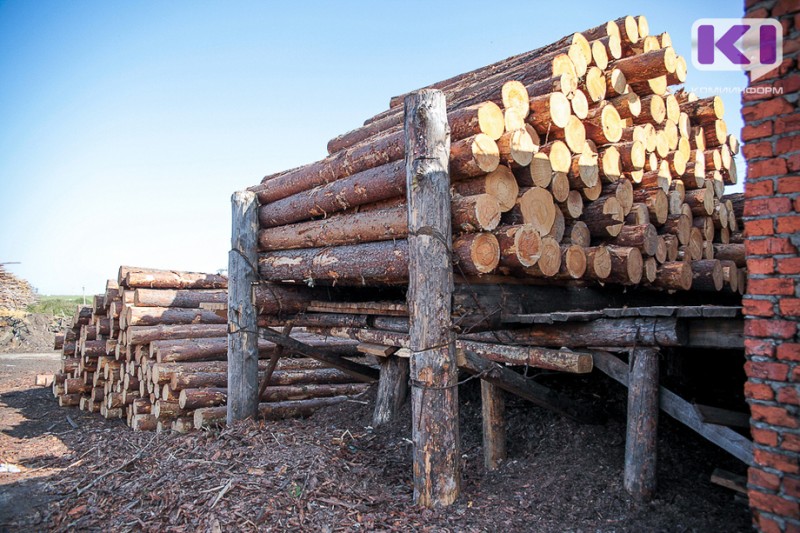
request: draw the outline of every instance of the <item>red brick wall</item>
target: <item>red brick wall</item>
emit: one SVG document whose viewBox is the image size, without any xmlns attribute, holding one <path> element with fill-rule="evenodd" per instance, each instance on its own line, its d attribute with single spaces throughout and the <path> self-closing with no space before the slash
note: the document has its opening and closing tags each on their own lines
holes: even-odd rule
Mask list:
<svg viewBox="0 0 800 533">
<path fill-rule="evenodd" d="M 782 88 L 784 94 L 744 94 L 742 112 L 745 123 L 741 136 L 748 169 L 745 185 L 745 229 L 749 284 L 744 302 L 748 383 L 745 390 L 751 409 L 751 426 L 755 447 L 755 465 L 749 469 L 748 482 L 750 502 L 756 526 L 765 532 L 800 532 L 800 340 L 797 335 L 800 310 L 800 116 L 797 109 L 800 74 L 798 70 L 798 50 L 800 46 L 800 0 L 745 0 L 746 17 L 773 17 L 779 19 L 784 29 L 784 61 L 780 67 L 750 86 Z"/>
</svg>

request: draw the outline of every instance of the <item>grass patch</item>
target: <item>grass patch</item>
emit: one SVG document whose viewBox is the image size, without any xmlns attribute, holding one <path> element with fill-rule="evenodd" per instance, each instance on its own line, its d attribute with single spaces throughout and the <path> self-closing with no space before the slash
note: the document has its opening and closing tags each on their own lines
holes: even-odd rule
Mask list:
<svg viewBox="0 0 800 533">
<path fill-rule="evenodd" d="M 48 296 L 40 296 L 38 302 L 29 306 L 26 310 L 30 313 L 47 314 L 57 316 L 70 316 L 74 314 L 77 305 L 83 305 L 83 296 L 78 296 L 46 295 Z M 87 297 L 87 305 L 91 305 L 91 300 Z"/>
</svg>

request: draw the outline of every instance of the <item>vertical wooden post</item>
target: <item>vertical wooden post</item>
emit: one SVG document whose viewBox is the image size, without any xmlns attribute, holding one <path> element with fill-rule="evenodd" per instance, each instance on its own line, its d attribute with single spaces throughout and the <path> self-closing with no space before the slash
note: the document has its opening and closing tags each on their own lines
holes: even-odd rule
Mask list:
<svg viewBox="0 0 800 533">
<path fill-rule="evenodd" d="M 654 349 L 635 349 L 631 355 L 631 360 L 629 364 L 627 430 L 625 456 L 624 487 L 635 499 L 645 501 L 652 498 L 656 490 L 657 442 L 657 431 L 659 407 L 658 397 L 659 393 L 659 372 L 658 351 Z"/>
<path fill-rule="evenodd" d="M 240 190 L 232 195 L 232 236 L 228 267 L 228 382 L 227 421 L 229 425 L 236 421 L 258 416 L 258 339 L 257 314 L 252 295 L 253 286 L 259 280 L 256 269 L 257 259 L 258 204 L 255 193 Z"/>
<path fill-rule="evenodd" d="M 408 391 L 409 361 L 405 358 L 392 355 L 380 359 L 380 375 L 372 425 L 376 428 L 395 420 L 400 409 L 407 396 Z"/>
<path fill-rule="evenodd" d="M 495 470 L 507 456 L 506 443 L 505 408 L 504 394 L 503 390 L 491 383 L 481 379 L 482 417 L 484 460 L 486 470 Z"/>
<path fill-rule="evenodd" d="M 444 94 L 436 90 L 422 90 L 405 97 L 405 152 L 408 206 L 409 246 L 409 285 L 407 297 L 409 308 L 411 357 L 413 466 L 415 503 L 428 507 L 449 505 L 457 498 L 460 488 L 460 467 L 457 374 L 457 367 L 451 317 L 453 282 L 451 251 L 452 247 L 449 170 L 450 135 Z"/>
</svg>

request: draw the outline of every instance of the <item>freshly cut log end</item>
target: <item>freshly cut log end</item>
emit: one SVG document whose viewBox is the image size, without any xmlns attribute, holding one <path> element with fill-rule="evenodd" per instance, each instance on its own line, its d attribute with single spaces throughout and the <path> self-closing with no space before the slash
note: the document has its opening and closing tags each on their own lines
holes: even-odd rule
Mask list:
<svg viewBox="0 0 800 533">
<path fill-rule="evenodd" d="M 607 74 L 607 85 L 606 90 L 608 95 L 623 95 L 629 93 L 629 86 L 626 78 L 623 72 L 618 69 L 614 68 L 609 72 Z"/>
<path fill-rule="evenodd" d="M 602 71 L 603 71 L 607 68 L 609 60 L 607 48 L 602 41 L 593 41 L 591 44 L 592 63 Z"/>
<path fill-rule="evenodd" d="M 619 114 L 613 105 L 605 105 L 600 114 L 600 123 L 589 121 L 585 124 L 586 128 L 586 136 L 598 145 L 618 142 L 622 136 L 623 123 Z"/>
<path fill-rule="evenodd" d="M 655 227 L 651 224 L 642 224 L 640 225 L 624 225 L 619 233 L 614 240 L 614 244 L 618 246 L 631 247 L 637 248 L 646 255 L 651 256 L 655 256 L 658 245 L 658 234 Z"/>
<path fill-rule="evenodd" d="M 610 251 L 604 246 L 586 248 L 586 258 L 587 262 L 586 277 L 590 279 L 601 281 L 605 280 L 610 276 L 612 268 Z"/>
<path fill-rule="evenodd" d="M 526 272 L 533 277 L 552 277 L 558 274 L 561 266 L 561 262 L 562 258 L 560 245 L 556 240 L 550 237 L 543 237 L 541 244 L 541 254 L 539 259 L 533 267 L 526 269 Z"/>
<path fill-rule="evenodd" d="M 586 139 L 586 132 L 585 127 L 580 119 L 575 116 L 570 116 L 566 125 L 563 131 L 554 130 L 551 136 L 554 139 L 563 139 L 563 140 L 571 151 L 575 153 L 580 153 L 584 146 Z"/>
<path fill-rule="evenodd" d="M 519 187 L 512 171 L 507 166 L 499 166 L 496 170 L 487 175 L 485 179 L 485 192 L 495 198 L 498 202 L 502 212 L 509 211 L 515 205 L 519 192 Z"/>
<path fill-rule="evenodd" d="M 606 86 L 606 80 L 603 72 L 604 71 L 597 67 L 592 67 L 588 69 L 585 78 L 585 82 L 586 92 L 589 100 L 595 103 L 605 99 L 607 87 Z"/>
<path fill-rule="evenodd" d="M 620 179 L 622 172 L 622 164 L 620 152 L 614 145 L 606 147 L 603 151 L 599 160 L 600 171 L 606 182 L 613 183 Z"/>
<path fill-rule="evenodd" d="M 658 264 L 655 257 L 648 257 L 644 258 L 643 265 L 643 281 L 647 283 L 651 283 L 655 281 L 657 273 Z"/>
<path fill-rule="evenodd" d="M 536 148 L 532 139 L 525 129 L 518 129 L 518 130 L 507 132 L 497 141 L 497 145 L 500 155 L 501 161 L 510 165 L 524 167 L 530 164 Z"/>
<path fill-rule="evenodd" d="M 564 94 L 559 92 L 555 92 L 541 97 L 537 97 L 530 100 L 530 114 L 526 119 L 540 134 L 544 134 L 552 126 L 564 129 L 571 114 L 571 109 L 570 102 Z"/>
<path fill-rule="evenodd" d="M 593 237 L 603 238 L 614 237 L 620 233 L 624 222 L 624 211 L 618 200 L 614 196 L 603 200 L 595 201 L 584 207 L 583 220 L 587 225 Z"/>
<path fill-rule="evenodd" d="M 586 271 L 587 263 L 586 253 L 582 247 L 575 245 L 569 245 L 561 247 L 562 258 L 560 271 L 566 276 L 573 279 L 579 279 L 583 277 Z"/>
<path fill-rule="evenodd" d="M 451 205 L 452 212 L 453 226 L 455 230 L 465 232 L 471 232 L 494 229 L 499 225 L 501 214 L 501 209 L 499 203 L 496 198 L 488 194 L 481 194 L 473 196 L 453 198 Z"/>
<path fill-rule="evenodd" d="M 620 31 L 620 35 L 623 40 L 624 41 L 631 44 L 636 44 L 640 39 L 638 22 L 636 20 L 633 16 L 626 16 L 617 23 L 621 24 Z"/>
<path fill-rule="evenodd" d="M 504 132 L 504 118 L 503 113 L 499 106 L 493 102 L 485 102 L 479 105 L 477 114 L 479 127 L 480 131 L 494 140 L 498 140 Z"/>
<path fill-rule="evenodd" d="M 530 104 L 529 96 L 526 88 L 520 81 L 513 80 L 504 83 L 501 89 L 501 94 L 503 105 L 505 109 L 514 109 L 518 111 L 523 118 L 527 117 L 530 110 L 529 104 Z"/>
<path fill-rule="evenodd" d="M 453 249 L 457 259 L 456 271 L 464 276 L 477 275 L 490 273 L 497 268 L 500 260 L 500 247 L 497 239 L 492 233 L 477 233 L 460 236 L 453 244 Z"/>
<path fill-rule="evenodd" d="M 580 218 L 583 212 L 583 207 L 584 203 L 581 195 L 578 191 L 572 190 L 568 193 L 566 201 L 561 207 L 565 215 L 573 219 L 577 219 Z"/>
<path fill-rule="evenodd" d="M 496 142 L 486 134 L 481 133 L 463 140 L 455 142 L 451 145 L 450 168 L 453 177 L 472 177 L 492 172 L 500 165 L 500 153 Z"/>
<path fill-rule="evenodd" d="M 555 201 L 559 202 L 563 202 L 567 201 L 570 193 L 569 180 L 566 173 L 561 172 L 552 173 L 552 178 L 550 184 L 549 189 Z"/>
<path fill-rule="evenodd" d="M 521 196 L 518 201 L 524 222 L 530 225 L 543 236 L 549 233 L 555 220 L 555 213 L 556 209 L 552 196 L 548 190 L 538 187 L 532 187 Z"/>
<path fill-rule="evenodd" d="M 552 171 L 557 172 L 562 172 L 566 173 L 570 171 L 572 160 L 572 155 L 566 144 L 560 141 L 555 141 L 550 144 L 541 147 L 541 151 L 547 154 L 549 158 Z"/>
<path fill-rule="evenodd" d="M 505 131 L 509 132 L 524 128 L 525 125 L 524 118 L 519 110 L 515 108 L 509 108 L 504 111 L 504 115 Z"/>
<path fill-rule="evenodd" d="M 587 118 L 589 113 L 589 102 L 588 98 L 583 90 L 577 90 L 571 100 L 571 106 L 572 112 L 578 119 L 583 120 Z"/>
<path fill-rule="evenodd" d="M 543 152 L 539 152 L 533 156 L 530 166 L 530 174 L 533 185 L 544 188 L 548 187 L 551 183 L 553 171 L 548 154 Z"/>
<path fill-rule="evenodd" d="M 501 252 L 501 256 L 500 265 L 513 269 L 530 267 L 536 264 L 541 255 L 541 237 L 538 232 L 528 225 L 516 225 L 512 226 L 505 226 L 497 229 L 494 233 L 498 240 Z"/>
</svg>

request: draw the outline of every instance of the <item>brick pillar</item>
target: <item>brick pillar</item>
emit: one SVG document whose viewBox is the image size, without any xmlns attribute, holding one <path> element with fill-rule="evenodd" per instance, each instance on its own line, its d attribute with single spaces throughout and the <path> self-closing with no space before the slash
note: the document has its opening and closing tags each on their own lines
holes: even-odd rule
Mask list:
<svg viewBox="0 0 800 533">
<path fill-rule="evenodd" d="M 746 17 L 772 17 L 780 20 L 784 29 L 784 61 L 778 69 L 753 83 L 751 87 L 771 87 L 783 90 L 783 94 L 744 94 L 742 112 L 745 123 L 742 133 L 743 152 L 748 164 L 745 186 L 745 225 L 748 277 L 747 293 L 744 299 L 746 364 L 747 380 L 745 391 L 751 408 L 751 426 L 755 447 L 755 465 L 749 469 L 748 482 L 750 503 L 756 527 L 764 532 L 800 532 L 800 381 L 800 343 L 798 337 L 798 320 L 800 314 L 800 115 L 797 110 L 800 75 L 798 71 L 798 50 L 800 46 L 800 2 L 796 0 L 745 1 Z"/>
</svg>

